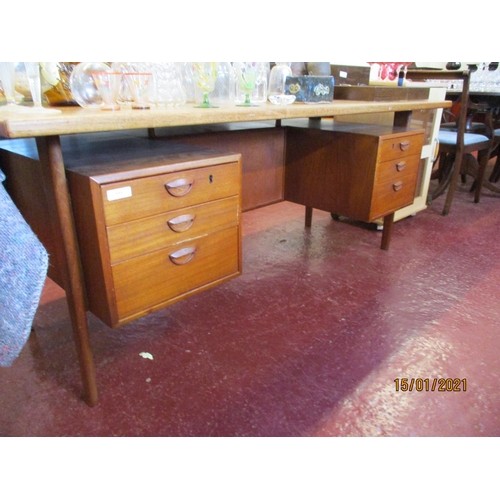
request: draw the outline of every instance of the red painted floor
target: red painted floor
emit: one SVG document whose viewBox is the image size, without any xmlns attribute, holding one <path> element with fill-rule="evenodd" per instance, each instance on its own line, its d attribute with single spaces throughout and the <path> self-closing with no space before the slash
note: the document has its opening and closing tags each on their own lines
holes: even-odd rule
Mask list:
<svg viewBox="0 0 500 500">
<path fill-rule="evenodd" d="M 396 223 L 390 251 L 379 250 L 381 233 L 355 222 L 333 221 L 328 213 L 315 211 L 311 230 L 303 227 L 303 208 L 286 202 L 243 214 L 244 275 L 219 287 L 179 303 L 114 331 L 89 314 L 90 327 L 100 395 L 99 406 L 90 409 L 80 398 L 81 385 L 64 293 L 48 280 L 35 321 L 35 332 L 13 367 L 0 369 L 0 436 L 500 436 L 500 258 L 500 197 L 485 192 L 480 203 L 476 205 L 467 189 L 460 189 L 448 217 L 440 216 L 444 197 L 416 216 Z M 432 391 L 434 379 L 458 379 L 460 391 Z M 412 391 L 395 390 L 404 378 L 415 379 Z M 152 353 L 153 360 L 140 357 L 141 352 Z"/>
</svg>

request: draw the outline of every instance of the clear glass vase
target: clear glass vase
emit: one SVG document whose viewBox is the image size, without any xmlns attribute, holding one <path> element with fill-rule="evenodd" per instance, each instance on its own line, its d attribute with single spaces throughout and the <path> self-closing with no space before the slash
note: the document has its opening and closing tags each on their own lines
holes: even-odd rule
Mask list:
<svg viewBox="0 0 500 500">
<path fill-rule="evenodd" d="M 271 70 L 269 81 L 268 92 L 268 96 L 281 95 L 285 95 L 285 84 L 287 75 L 292 77 L 291 62 L 277 62 L 275 66 Z"/>
</svg>

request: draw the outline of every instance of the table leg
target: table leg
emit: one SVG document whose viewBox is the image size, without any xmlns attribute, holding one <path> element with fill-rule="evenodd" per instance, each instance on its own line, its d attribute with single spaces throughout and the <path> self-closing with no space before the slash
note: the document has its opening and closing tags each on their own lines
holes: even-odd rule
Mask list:
<svg viewBox="0 0 500 500">
<path fill-rule="evenodd" d="M 62 253 L 61 258 L 62 266 L 61 273 L 69 309 L 81 372 L 84 392 L 84 399 L 89 406 L 95 406 L 98 401 L 98 397 L 93 359 L 89 339 L 89 333 L 86 310 L 82 270 L 72 211 L 70 196 L 68 189 L 59 136 L 54 136 L 36 138 L 40 161 L 43 166 L 45 188 L 50 205 L 51 218 L 54 217 L 62 246 Z"/>
<path fill-rule="evenodd" d="M 392 232 L 394 220 L 394 213 L 385 216 L 383 220 L 383 227 L 381 247 L 382 250 L 388 250 L 389 248 Z"/>
<path fill-rule="evenodd" d="M 313 207 L 306 206 L 305 211 L 305 227 L 310 228 L 312 224 Z"/>
</svg>

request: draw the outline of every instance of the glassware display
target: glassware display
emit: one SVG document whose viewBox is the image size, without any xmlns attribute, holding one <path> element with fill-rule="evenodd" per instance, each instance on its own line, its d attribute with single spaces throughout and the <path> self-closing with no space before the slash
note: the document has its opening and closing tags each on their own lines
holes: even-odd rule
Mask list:
<svg viewBox="0 0 500 500">
<path fill-rule="evenodd" d="M 218 105 L 225 105 L 234 104 L 235 96 L 235 85 L 236 79 L 232 65 L 228 62 L 216 62 L 216 77 L 213 91 L 209 95 L 209 102 Z M 202 92 L 197 87 L 196 92 L 196 101 L 199 102 L 203 100 Z"/>
<path fill-rule="evenodd" d="M 275 66 L 271 70 L 269 81 L 268 92 L 268 97 L 273 96 L 280 96 L 285 94 L 285 84 L 287 75 L 292 77 L 291 62 L 277 62 Z"/>
<path fill-rule="evenodd" d="M 0 62 L 0 79 L 4 93 L 6 102 L 5 106 L 0 107 L 0 112 L 4 113 L 11 112 L 23 112 L 22 106 L 18 105 L 15 100 L 15 89 L 14 85 L 15 73 L 15 62 Z"/>
<path fill-rule="evenodd" d="M 234 62 L 233 64 L 236 74 L 239 88 L 245 93 L 245 101 L 236 105 L 238 106 L 259 106 L 251 102 L 251 96 L 252 92 L 255 88 L 256 82 L 258 75 L 258 62 Z"/>
<path fill-rule="evenodd" d="M 26 75 L 27 77 L 34 106 L 33 105 L 33 110 L 39 113 L 52 114 L 57 114 L 62 111 L 51 108 L 47 108 L 43 107 L 42 103 L 41 92 L 41 85 L 40 64 L 37 62 L 25 62 Z"/>
<path fill-rule="evenodd" d="M 139 71 L 133 63 L 129 62 L 113 62 L 111 65 L 111 70 L 117 72 L 122 72 L 122 79 L 117 99 L 117 103 L 121 106 L 130 107 L 134 101 L 132 93 L 129 88 L 128 84 L 125 78 L 123 78 L 123 74 L 127 73 L 131 73 Z"/>
<path fill-rule="evenodd" d="M 203 103 L 194 106 L 198 108 L 213 108 L 218 106 L 214 105 L 209 102 L 209 94 L 214 90 L 217 74 L 216 69 L 218 65 L 214 62 L 193 62 L 192 65 L 193 75 L 197 86 L 203 94 Z"/>
<path fill-rule="evenodd" d="M 158 106 L 178 106 L 186 103 L 187 99 L 185 91 L 182 85 L 182 78 L 177 64 L 172 62 L 159 62 L 155 63 L 151 63 L 149 67 L 153 77 L 152 83 L 153 89 L 150 90 L 150 101 L 155 103 Z"/>
<path fill-rule="evenodd" d="M 132 109 L 150 109 L 149 96 L 149 89 L 152 78 L 152 73 L 144 72 L 133 72 L 131 73 L 124 73 L 123 77 L 126 81 L 129 89 L 133 97 Z"/>
<path fill-rule="evenodd" d="M 182 86 L 186 95 L 187 102 L 195 102 L 195 94 L 197 88 L 193 73 L 192 62 L 180 62 L 176 63 L 181 77 Z"/>
<path fill-rule="evenodd" d="M 270 62 L 257 62 L 258 70 L 258 74 L 256 80 L 255 87 L 250 97 L 251 103 L 259 104 L 266 103 L 268 96 L 268 85 L 270 73 Z"/>
<path fill-rule="evenodd" d="M 92 76 L 102 99 L 103 103 L 101 106 L 101 110 L 108 111 L 113 111 L 120 110 L 120 106 L 117 102 L 117 100 L 120 89 L 122 78 L 122 72 L 102 72 L 93 72 Z"/>
<path fill-rule="evenodd" d="M 103 100 L 92 76 L 92 73 L 104 71 L 102 72 L 112 71 L 109 65 L 103 62 L 81 62 L 75 66 L 70 77 L 70 87 L 72 96 L 81 107 L 86 108 L 99 108 L 103 105 Z"/>
<path fill-rule="evenodd" d="M 493 82 L 496 77 L 495 71 L 490 71 L 489 67 L 491 62 L 481 62 L 478 67 L 476 71 L 471 72 L 470 79 L 470 90 L 477 92 L 482 92 L 495 90 L 495 86 Z"/>
<path fill-rule="evenodd" d="M 79 106 L 74 98 L 71 91 L 70 82 L 71 75 L 74 69 L 79 63 L 77 62 L 40 62 L 41 84 L 43 95 L 48 103 L 52 106 Z"/>
</svg>

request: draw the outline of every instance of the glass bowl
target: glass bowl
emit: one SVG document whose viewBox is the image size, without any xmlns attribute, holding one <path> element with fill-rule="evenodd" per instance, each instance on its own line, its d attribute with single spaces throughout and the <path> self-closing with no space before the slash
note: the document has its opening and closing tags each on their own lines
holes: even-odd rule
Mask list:
<svg viewBox="0 0 500 500">
<path fill-rule="evenodd" d="M 271 103 L 277 105 L 281 105 L 292 104 L 296 100 L 296 96 L 292 95 L 280 94 L 275 94 L 273 95 L 269 95 L 268 98 Z"/>
<path fill-rule="evenodd" d="M 100 108 L 103 102 L 99 92 L 92 76 L 92 72 L 108 71 L 112 71 L 109 65 L 103 62 L 80 62 L 72 71 L 70 79 L 70 87 L 72 96 L 79 105 L 84 108 Z"/>
</svg>

